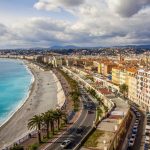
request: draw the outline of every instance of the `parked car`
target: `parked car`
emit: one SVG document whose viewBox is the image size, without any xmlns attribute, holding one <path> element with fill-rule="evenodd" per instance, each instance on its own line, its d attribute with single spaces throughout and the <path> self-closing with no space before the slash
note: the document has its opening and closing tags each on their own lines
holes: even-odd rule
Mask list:
<svg viewBox="0 0 150 150">
<path fill-rule="evenodd" d="M 134 125 L 133 128 L 137 129 L 138 127 L 138 125 Z"/>
<path fill-rule="evenodd" d="M 134 122 L 139 124 L 139 119 L 135 119 L 137 120 Z"/>
<path fill-rule="evenodd" d="M 139 125 L 139 122 L 135 122 L 134 125 L 137 126 Z"/>
<path fill-rule="evenodd" d="M 137 128 L 133 128 L 132 131 L 132 133 L 137 133 L 138 129 Z"/>
<path fill-rule="evenodd" d="M 136 112 L 136 115 L 137 117 L 141 117 L 141 114 L 138 112 Z"/>
<path fill-rule="evenodd" d="M 134 133 L 132 133 L 131 138 L 135 139 L 136 138 L 136 134 Z"/>
<path fill-rule="evenodd" d="M 128 146 L 131 147 L 134 145 L 135 139 L 134 138 L 130 138 L 129 141 Z"/>
</svg>

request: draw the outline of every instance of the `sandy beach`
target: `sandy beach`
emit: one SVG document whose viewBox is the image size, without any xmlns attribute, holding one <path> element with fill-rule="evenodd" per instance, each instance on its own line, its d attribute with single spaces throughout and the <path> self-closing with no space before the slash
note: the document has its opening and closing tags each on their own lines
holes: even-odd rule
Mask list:
<svg viewBox="0 0 150 150">
<path fill-rule="evenodd" d="M 4 124 L 0 129 L 0 149 L 4 148 L 4 147 L 8 146 L 16 141 L 26 135 L 30 132 L 27 128 L 27 124 L 29 119 L 32 118 L 33 115 L 42 113 L 50 109 L 55 109 L 58 105 L 62 106 L 65 100 L 65 96 L 60 83 L 56 76 L 55 75 L 52 71 L 43 71 L 39 69 L 28 63 L 27 65 L 31 70 L 34 75 L 35 80 L 34 81 L 33 85 L 32 85 L 30 94 L 28 98 L 22 107 L 13 115 L 9 121 Z"/>
</svg>

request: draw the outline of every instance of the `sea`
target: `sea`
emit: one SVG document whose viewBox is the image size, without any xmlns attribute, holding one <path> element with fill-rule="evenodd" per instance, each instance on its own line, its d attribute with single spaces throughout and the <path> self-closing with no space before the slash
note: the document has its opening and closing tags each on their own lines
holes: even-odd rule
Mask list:
<svg viewBox="0 0 150 150">
<path fill-rule="evenodd" d="M 29 95 L 30 90 L 32 82 L 33 82 L 34 78 L 32 74 L 26 65 L 20 60 L 10 59 L 6 59 L 0 58 L 0 126 L 2 126 L 5 122 L 9 120 L 12 115 L 23 105 Z"/>
</svg>

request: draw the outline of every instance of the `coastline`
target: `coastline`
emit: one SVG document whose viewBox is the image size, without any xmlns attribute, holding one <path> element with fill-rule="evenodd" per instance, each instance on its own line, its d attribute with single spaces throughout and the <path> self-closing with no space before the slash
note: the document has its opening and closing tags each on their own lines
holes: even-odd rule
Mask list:
<svg viewBox="0 0 150 150">
<path fill-rule="evenodd" d="M 27 92 L 25 96 L 26 97 L 23 97 L 19 104 L 9 113 L 7 118 L 5 120 L 0 126 L 0 130 L 4 125 L 5 127 L 5 125 L 13 116 L 14 114 L 15 116 L 15 112 L 16 114 L 18 110 L 22 107 L 23 107 L 23 106 L 26 102 L 30 96 L 30 95 L 32 91 L 33 86 L 35 81 L 35 79 L 34 75 L 26 63 L 28 63 L 22 60 L 19 60 L 24 64 L 22 64 L 25 68 L 29 74 L 31 74 L 32 77 L 31 78 L 30 85 L 27 90 Z"/>
<path fill-rule="evenodd" d="M 57 107 L 59 99 L 61 99 L 58 95 L 58 87 L 57 82 L 59 82 L 59 80 L 55 78 L 54 79 L 54 74 L 52 71 L 48 71 L 44 72 L 38 69 L 29 63 L 30 62 L 24 61 L 26 62 L 23 62 L 27 67 L 34 77 L 34 81 L 33 82 L 30 86 L 28 96 L 24 101 L 24 102 L 18 109 L 0 128 L 0 149 L 8 146 L 20 139 L 31 132 L 26 128 L 28 120 L 29 119 L 34 115 L 47 111 L 49 109 L 53 109 Z M 60 92 L 61 97 L 65 100 L 63 91 L 62 89 Z M 51 84 L 49 85 L 47 83 L 47 82 Z M 48 89 L 47 86 L 48 86 L 50 87 Z M 58 85 L 61 86 L 61 85 L 62 84 Z M 49 100 L 46 99 L 51 99 Z M 12 128 L 13 130 L 10 129 Z"/>
</svg>

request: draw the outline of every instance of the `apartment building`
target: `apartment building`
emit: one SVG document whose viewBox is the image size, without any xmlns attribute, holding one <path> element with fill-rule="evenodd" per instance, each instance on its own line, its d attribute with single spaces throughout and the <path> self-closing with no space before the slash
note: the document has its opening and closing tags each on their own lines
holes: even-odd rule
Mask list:
<svg viewBox="0 0 150 150">
<path fill-rule="evenodd" d="M 137 98 L 138 102 L 142 108 L 143 108 L 148 111 L 150 111 L 150 70 L 144 69 L 139 69 L 137 73 Z"/>
<path fill-rule="evenodd" d="M 119 67 L 116 67 L 112 68 L 112 81 L 114 84 L 119 85 L 120 81 L 120 68 Z"/>
<path fill-rule="evenodd" d="M 128 70 L 127 68 L 128 79 L 127 83 L 128 81 L 128 97 L 129 99 L 137 104 L 139 104 L 137 100 L 137 78 L 136 73 L 137 75 L 137 69 L 135 68 L 129 68 Z"/>
<path fill-rule="evenodd" d="M 121 68 L 120 71 L 120 82 L 119 83 L 120 85 L 125 84 L 127 85 L 128 83 L 128 79 L 127 70 L 123 68 Z"/>
<path fill-rule="evenodd" d="M 117 85 L 127 84 L 127 70 L 123 67 L 118 67 L 120 66 L 116 67 L 113 67 L 112 70 L 112 82 Z"/>
</svg>

